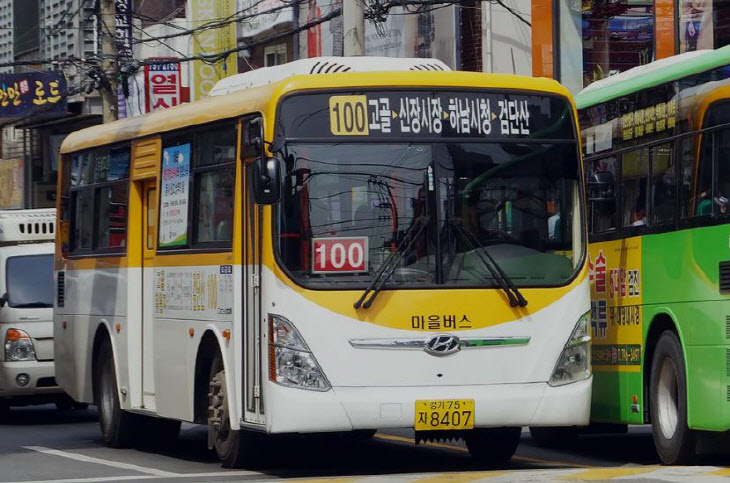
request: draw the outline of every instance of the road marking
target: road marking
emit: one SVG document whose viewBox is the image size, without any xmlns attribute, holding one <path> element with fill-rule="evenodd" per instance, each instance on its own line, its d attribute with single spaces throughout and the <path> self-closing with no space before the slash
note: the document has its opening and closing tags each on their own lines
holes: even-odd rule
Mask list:
<svg viewBox="0 0 730 483">
<path fill-rule="evenodd" d="M 464 483 L 482 479 L 493 478 L 504 476 L 509 473 L 501 471 L 485 471 L 483 472 L 461 473 L 444 473 L 428 477 L 411 480 L 415 482 L 422 483 L 450 482 L 455 483 Z"/>
<path fill-rule="evenodd" d="M 565 476 L 560 479 L 565 480 L 569 480 L 598 481 L 616 478 L 631 476 L 653 472 L 659 468 L 658 466 L 644 466 L 642 467 L 598 468 L 595 468 Z"/>
<path fill-rule="evenodd" d="M 22 446 L 26 449 L 42 453 L 66 458 L 88 463 L 98 464 L 126 470 L 136 471 L 142 473 L 163 477 L 178 476 L 179 473 L 170 472 L 154 468 L 144 467 L 132 464 L 102 459 L 83 455 L 76 453 L 72 453 L 39 446 Z"/>
<path fill-rule="evenodd" d="M 512 460 L 556 466 L 564 466 L 582 468 L 595 468 L 595 466 L 575 463 L 571 463 L 553 460 L 522 456 L 513 456 Z M 428 446 L 464 452 L 468 452 L 468 449 L 464 447 L 447 444 L 432 442 L 423 442 L 425 443 L 420 443 Z M 374 436 L 381 439 L 407 443 L 415 445 L 414 440 L 409 438 L 391 435 L 380 433 L 378 433 Z"/>
</svg>

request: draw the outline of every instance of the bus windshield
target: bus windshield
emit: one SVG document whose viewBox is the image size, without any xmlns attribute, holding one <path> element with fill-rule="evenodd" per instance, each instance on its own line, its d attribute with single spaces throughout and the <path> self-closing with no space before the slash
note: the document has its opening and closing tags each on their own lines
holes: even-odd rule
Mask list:
<svg viewBox="0 0 730 483">
<path fill-rule="evenodd" d="M 15 308 L 44 308 L 53 306 L 53 254 L 44 254 L 42 255 L 29 255 L 9 257 L 6 262 L 6 281 L 8 305 Z"/>
<path fill-rule="evenodd" d="M 405 142 L 379 143 L 345 142 L 288 143 L 282 151 L 285 173 L 285 188 L 279 210 L 278 253 L 281 264 L 298 283 L 316 288 L 355 288 L 367 286 L 392 252 L 403 251 L 385 287 L 459 286 L 464 287 L 498 287 L 498 283 L 479 251 L 486 251 L 518 287 L 551 286 L 567 283 L 573 276 L 582 257 L 579 161 L 575 142 L 508 142 Z"/>
</svg>

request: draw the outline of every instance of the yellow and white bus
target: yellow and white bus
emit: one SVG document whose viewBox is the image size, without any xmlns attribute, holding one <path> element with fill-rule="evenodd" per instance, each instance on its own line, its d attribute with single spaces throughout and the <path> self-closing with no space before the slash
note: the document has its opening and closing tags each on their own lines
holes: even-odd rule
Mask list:
<svg viewBox="0 0 730 483">
<path fill-rule="evenodd" d="M 306 59 L 221 81 L 210 98 L 152 114 L 85 129 L 68 136 L 62 147 L 56 259 L 55 331 L 57 380 L 75 400 L 98 404 L 103 438 L 112 446 L 130 445 L 142 434 L 175 434 L 181 420 L 209 425 L 209 442 L 226 466 L 240 466 L 252 457 L 261 433 L 354 432 L 362 437 L 382 428 L 414 428 L 417 440 L 463 436 L 473 456 L 493 463 L 512 457 L 523 426 L 583 425 L 588 423 L 591 391 L 589 309 L 583 193 L 575 108 L 568 92 L 553 80 L 449 71 L 441 62 L 421 59 Z"/>
</svg>

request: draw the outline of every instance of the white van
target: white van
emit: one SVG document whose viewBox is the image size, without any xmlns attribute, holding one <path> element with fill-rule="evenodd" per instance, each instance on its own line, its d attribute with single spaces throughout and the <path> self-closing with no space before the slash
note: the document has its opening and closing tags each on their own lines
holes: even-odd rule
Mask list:
<svg viewBox="0 0 730 483">
<path fill-rule="evenodd" d="M 55 209 L 0 211 L 0 417 L 7 413 L 10 406 L 35 404 L 56 403 L 59 409 L 69 409 L 73 402 L 56 383 L 54 369 L 53 330 L 53 259 L 55 231 Z"/>
</svg>

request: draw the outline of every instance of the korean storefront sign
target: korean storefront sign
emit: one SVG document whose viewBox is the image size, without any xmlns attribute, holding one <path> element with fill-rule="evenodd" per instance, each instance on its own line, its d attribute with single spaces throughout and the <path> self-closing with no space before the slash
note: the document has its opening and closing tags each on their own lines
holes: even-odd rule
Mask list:
<svg viewBox="0 0 730 483">
<path fill-rule="evenodd" d="M 150 112 L 175 106 L 181 104 L 181 88 L 180 63 L 174 58 L 164 59 L 154 58 L 155 63 L 145 65 L 145 85 L 146 97 L 145 101 L 146 107 L 146 112 Z M 167 62 L 159 62 L 157 61 L 167 60 Z"/>
<path fill-rule="evenodd" d="M 50 111 L 57 112 L 66 112 L 66 80 L 61 72 L 32 72 L 23 74 L 0 74 L 0 117 L 11 117 L 25 114 L 42 109 L 46 112 Z"/>
<path fill-rule="evenodd" d="M 237 73 L 237 53 L 232 53 L 218 62 L 212 63 L 201 60 L 192 61 L 191 100 L 196 100 L 206 97 L 217 81 Z M 233 21 L 219 28 L 198 30 L 192 38 L 193 55 L 211 55 L 232 50 L 237 47 L 236 22 Z M 231 19 L 236 15 L 235 0 L 198 0 L 193 2 L 187 2 L 188 18 L 192 19 L 192 28 L 198 27 L 208 22 L 212 19 Z"/>
<path fill-rule="evenodd" d="M 167 247 L 182 246 L 187 245 L 188 200 L 190 171 L 191 143 L 168 147 L 163 150 L 162 180 L 161 191 L 159 247 L 163 248 Z"/>
</svg>

